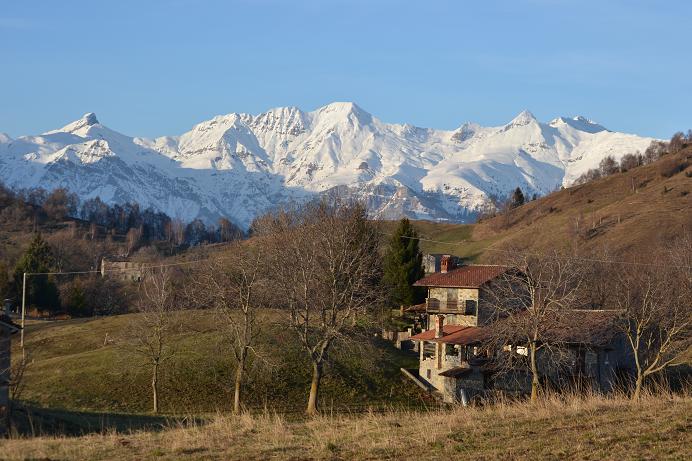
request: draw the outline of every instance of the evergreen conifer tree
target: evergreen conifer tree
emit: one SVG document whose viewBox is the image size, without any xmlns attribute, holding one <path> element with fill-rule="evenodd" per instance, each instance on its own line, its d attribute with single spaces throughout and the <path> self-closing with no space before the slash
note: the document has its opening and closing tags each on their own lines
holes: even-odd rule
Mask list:
<svg viewBox="0 0 692 461">
<path fill-rule="evenodd" d="M 511 208 L 515 208 L 524 204 L 525 202 L 525 198 L 523 193 L 519 186 L 517 187 L 513 193 L 512 195 L 511 202 Z"/>
<path fill-rule="evenodd" d="M 74 317 L 83 317 L 91 315 L 92 313 L 89 307 L 84 289 L 80 280 L 76 279 L 67 287 L 66 294 L 63 299 L 63 306 L 70 315 Z"/>
<path fill-rule="evenodd" d="M 43 273 L 52 271 L 54 267 L 54 259 L 51 248 L 38 232 L 37 233 L 28 248 L 15 267 L 14 276 L 15 284 L 19 299 L 21 299 L 22 291 L 23 273 Z M 26 297 L 27 295 L 27 306 L 34 306 L 54 312 L 60 310 L 60 303 L 58 289 L 50 276 L 46 275 L 32 275 L 27 278 Z"/>
<path fill-rule="evenodd" d="M 383 281 L 388 291 L 390 304 L 397 306 L 417 304 L 424 299 L 424 289 L 412 286 L 414 282 L 423 277 L 424 273 L 422 265 L 422 254 L 419 249 L 419 243 L 418 234 L 407 218 L 403 218 L 399 223 L 386 251 L 383 267 Z"/>
</svg>

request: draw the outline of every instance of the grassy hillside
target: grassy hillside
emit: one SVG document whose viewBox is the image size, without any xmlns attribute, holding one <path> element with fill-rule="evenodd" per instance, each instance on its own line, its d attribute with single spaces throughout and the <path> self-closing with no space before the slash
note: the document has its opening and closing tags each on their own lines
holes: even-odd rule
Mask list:
<svg viewBox="0 0 692 461">
<path fill-rule="evenodd" d="M 70 438 L 41 437 L 0 442 L 2 459 L 80 459 L 100 460 L 121 459 L 205 460 L 304 459 L 446 459 L 617 460 L 642 459 L 689 459 L 692 434 L 689 415 L 692 411 L 692 398 L 666 395 L 645 398 L 640 404 L 621 399 L 597 397 L 553 399 L 533 405 L 525 403 L 421 412 L 396 412 L 347 416 L 327 415 L 313 419 L 293 421 L 271 414 L 214 417 L 206 423 L 172 423 L 161 432 L 136 432 L 132 434 L 107 433 Z"/>
<path fill-rule="evenodd" d="M 124 345 L 130 323 L 136 320 L 138 313 L 119 316 L 30 324 L 27 329 L 26 341 L 31 360 L 25 379 L 26 389 L 20 398 L 40 407 L 103 412 L 147 412 L 150 408 L 150 370 L 143 360 Z M 210 311 L 184 311 L 179 313 L 184 325 L 184 330 L 173 339 L 178 355 L 163 373 L 161 403 L 163 411 L 169 413 L 197 413 L 229 408 L 233 364 L 229 357 L 230 352 L 214 327 L 215 319 Z M 370 405 L 394 404 L 413 405 L 422 402 L 416 388 L 402 377 L 399 368 L 417 365 L 416 354 L 400 352 L 389 343 L 364 335 L 355 346 L 336 348 L 323 383 L 322 402 L 326 408 L 359 410 Z M 259 346 L 265 359 L 256 362 L 245 392 L 248 405 L 256 409 L 266 405 L 283 411 L 302 411 L 310 383 L 310 368 L 295 338 L 284 326 L 280 312 L 268 312 L 268 322 Z M 15 357 L 19 357 L 20 351 L 15 349 Z"/>
<path fill-rule="evenodd" d="M 503 254 L 492 250 L 514 248 L 536 250 L 546 250 L 558 248 L 588 252 L 606 249 L 613 255 L 633 257 L 653 246 L 659 246 L 672 238 L 692 231 L 692 160 L 692 148 L 688 148 L 675 156 L 668 156 L 656 162 L 581 185 L 558 191 L 514 209 L 505 215 L 499 216 L 471 225 L 464 225 L 419 221 L 413 222 L 422 238 L 444 242 L 464 242 L 449 244 L 421 241 L 421 248 L 426 252 L 455 254 L 476 262 L 489 261 Z M 670 163 L 687 164 L 686 169 L 671 174 Z M 395 222 L 382 223 L 383 232 L 391 233 L 396 226 Z"/>
</svg>

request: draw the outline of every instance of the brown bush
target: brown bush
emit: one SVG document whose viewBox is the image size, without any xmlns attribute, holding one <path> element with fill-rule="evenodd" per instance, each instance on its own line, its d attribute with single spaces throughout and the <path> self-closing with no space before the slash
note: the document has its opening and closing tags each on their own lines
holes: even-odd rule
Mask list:
<svg viewBox="0 0 692 461">
<path fill-rule="evenodd" d="M 627 154 L 623 156 L 620 162 L 620 170 L 623 172 L 630 170 L 639 166 L 643 164 L 643 158 L 641 154 L 637 153 L 638 154 Z"/>
<path fill-rule="evenodd" d="M 684 171 L 688 165 L 688 160 L 679 157 L 670 156 L 666 158 L 661 160 L 658 166 L 658 172 L 662 177 L 669 178 L 680 172 Z"/>
</svg>

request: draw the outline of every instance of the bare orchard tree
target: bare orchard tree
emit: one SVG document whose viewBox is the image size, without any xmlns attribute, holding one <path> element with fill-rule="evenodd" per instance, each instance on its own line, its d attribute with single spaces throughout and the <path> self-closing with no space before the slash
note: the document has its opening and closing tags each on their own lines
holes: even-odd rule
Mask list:
<svg viewBox="0 0 692 461">
<path fill-rule="evenodd" d="M 233 410 L 235 414 L 241 411 L 241 392 L 245 379 L 245 375 L 253 358 L 261 358 L 258 349 L 258 339 L 264 320 L 260 309 L 266 305 L 267 292 L 270 288 L 267 282 L 267 268 L 264 252 L 260 244 L 251 246 L 246 243 L 235 243 L 224 255 L 211 258 L 202 268 L 193 275 L 192 294 L 202 306 L 214 308 L 218 320 L 216 327 L 231 347 L 236 366 L 234 382 L 234 393 Z"/>
<path fill-rule="evenodd" d="M 559 366 L 566 359 L 563 336 L 555 333 L 561 329 L 564 316 L 578 304 L 578 294 L 584 273 L 579 264 L 559 252 L 553 252 L 545 254 L 534 254 L 515 252 L 502 260 L 510 269 L 488 290 L 490 307 L 495 313 L 495 320 L 488 329 L 488 342 L 492 348 L 511 346 L 506 360 L 500 360 L 500 366 L 512 369 L 517 365 L 523 366 L 520 361 L 512 360 L 512 354 L 517 351 L 516 347 L 525 347 L 528 360 L 528 368 L 531 378 L 531 400 L 536 401 L 541 390 L 541 372 L 547 368 Z M 539 366 L 539 355 L 543 366 Z"/>
<path fill-rule="evenodd" d="M 668 367 L 683 362 L 684 355 L 692 345 L 692 270 L 689 263 L 691 255 L 689 241 L 681 240 L 678 252 L 658 260 L 662 264 L 654 266 L 623 267 L 618 275 L 616 285 L 617 303 L 622 312 L 622 326 L 632 352 L 635 363 L 635 387 L 631 397 L 637 401 L 648 377 L 664 370 Z"/>
<path fill-rule="evenodd" d="M 317 413 L 319 390 L 325 362 L 335 341 L 348 341 L 355 319 L 379 302 L 380 295 L 377 289 L 377 281 L 381 273 L 378 246 L 379 239 L 373 224 L 368 221 L 365 208 L 357 204 L 344 203 L 336 199 L 329 203 L 325 202 L 307 207 L 299 211 L 287 212 L 258 221 L 261 226 L 260 233 L 267 233 L 271 243 L 272 271 L 274 275 L 276 302 L 287 309 L 290 315 L 290 326 L 296 332 L 302 346 L 312 365 L 312 378 L 306 413 L 310 415 Z"/>
<path fill-rule="evenodd" d="M 173 282 L 173 272 L 168 268 L 162 269 L 150 269 L 144 276 L 141 284 L 138 305 L 139 315 L 134 316 L 128 328 L 128 344 L 135 353 L 143 357 L 151 367 L 151 382 L 153 405 L 153 413 L 159 413 L 159 378 L 162 367 L 176 355 L 176 350 L 174 346 L 173 337 L 179 330 L 178 317 L 175 312 L 177 304 Z"/>
</svg>

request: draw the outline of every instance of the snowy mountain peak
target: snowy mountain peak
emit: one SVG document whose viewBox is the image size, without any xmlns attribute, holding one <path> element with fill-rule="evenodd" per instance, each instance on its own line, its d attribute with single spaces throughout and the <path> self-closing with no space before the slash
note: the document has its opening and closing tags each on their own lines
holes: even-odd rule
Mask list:
<svg viewBox="0 0 692 461">
<path fill-rule="evenodd" d="M 512 126 L 514 127 L 527 125 L 531 123 L 537 122 L 537 120 L 533 114 L 528 110 L 524 110 L 518 114 L 507 126 Z"/>
<path fill-rule="evenodd" d="M 84 114 L 82 118 L 79 120 L 83 120 L 86 125 L 94 125 L 99 123 L 95 113 L 91 112 Z"/>
<path fill-rule="evenodd" d="M 86 128 L 87 129 L 92 126 L 99 124 L 98 120 L 95 113 L 90 112 L 85 114 L 79 119 L 72 122 L 57 130 L 50 131 L 46 134 L 61 132 L 79 134 L 78 131 L 81 131 Z"/>
<path fill-rule="evenodd" d="M 472 138 L 481 127 L 477 124 L 468 122 L 466 122 L 453 132 L 451 139 L 455 141 L 460 143 L 468 140 Z"/>
<path fill-rule="evenodd" d="M 296 136 L 306 131 L 309 124 L 307 115 L 297 107 L 290 106 L 277 108 L 272 109 L 255 117 L 251 116 L 244 117 L 244 120 L 250 124 L 252 128 L 267 132 L 272 132 L 281 135 L 289 135 Z"/>
<path fill-rule="evenodd" d="M 372 115 L 353 102 L 333 102 L 318 109 L 313 113 L 321 120 L 327 122 L 336 122 L 348 119 L 363 124 L 368 124 L 372 122 Z"/>
<path fill-rule="evenodd" d="M 597 133 L 603 131 L 608 131 L 605 127 L 587 118 L 580 115 L 578 115 L 571 118 L 563 117 L 559 117 L 554 119 L 550 122 L 550 126 L 554 127 L 567 126 L 580 131 L 590 133 Z"/>
<path fill-rule="evenodd" d="M 337 190 L 365 202 L 374 218 L 397 219 L 404 215 L 418 219 L 470 222 L 489 196 L 505 197 L 518 186 L 527 194 L 546 194 L 561 185 L 568 185 L 587 169 L 596 167 L 607 154 L 619 158 L 628 153 L 645 150 L 653 139 L 609 131 L 584 117 L 556 118 L 549 125 L 539 122 L 529 111 L 523 111 L 505 126 L 486 127 L 469 122 L 452 131 L 384 123 L 352 102 L 336 102 L 307 113 L 295 107 L 278 107 L 257 115 L 230 113 L 200 123 L 184 134 L 153 139 L 133 138 L 106 128 L 92 112 L 56 131 L 14 139 L 0 135 L 0 176 L 5 184 L 13 188 L 66 187 L 84 199 L 98 196 L 107 203 L 139 202 L 142 207 L 152 207 L 187 222 L 197 217 L 211 223 L 223 215 L 246 229 L 255 216 L 287 203 L 303 202 Z"/>
</svg>

